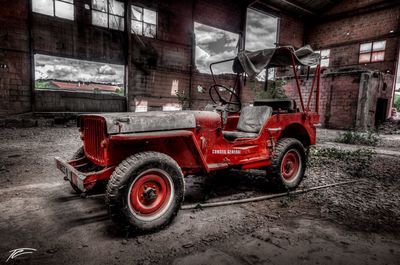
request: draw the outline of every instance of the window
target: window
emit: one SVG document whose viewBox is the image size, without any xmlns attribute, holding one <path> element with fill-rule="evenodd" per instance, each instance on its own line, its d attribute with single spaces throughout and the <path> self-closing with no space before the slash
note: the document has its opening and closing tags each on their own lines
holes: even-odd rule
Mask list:
<svg viewBox="0 0 400 265">
<path fill-rule="evenodd" d="M 374 42 L 364 43 L 360 45 L 359 62 L 359 63 L 363 63 L 376 62 L 384 61 L 386 42 L 387 41 L 378 41 Z"/>
<path fill-rule="evenodd" d="M 246 24 L 246 30 L 245 49 L 250 51 L 254 51 L 268 48 L 272 48 L 276 47 L 278 27 L 278 18 L 256 10 L 250 8 L 247 9 Z M 270 68 L 268 72 L 268 79 L 270 80 L 274 79 L 275 73 L 275 68 Z M 266 74 L 264 69 L 257 77 L 257 80 L 261 81 L 265 81 Z"/>
<path fill-rule="evenodd" d="M 74 0 L 32 0 L 32 11 L 38 13 L 50 16 L 53 16 L 66 19 L 73 20 L 74 20 Z"/>
<path fill-rule="evenodd" d="M 132 15 L 131 28 L 131 32 L 134 34 L 140 35 L 152 38 L 155 38 L 157 34 L 157 12 L 144 8 L 138 6 L 132 5 L 131 8 Z"/>
<path fill-rule="evenodd" d="M 125 69 L 123 65 L 119 65 L 67 58 L 51 56 L 39 54 L 34 54 L 35 74 L 35 89 L 48 90 L 56 90 L 86 92 L 106 94 L 113 94 L 124 95 L 124 73 Z"/>
<path fill-rule="evenodd" d="M 253 51 L 269 48 L 273 48 L 276 47 L 278 23 L 278 18 L 256 10 L 252 9 L 247 9 L 246 26 L 246 33 L 245 46 L 246 50 Z"/>
<path fill-rule="evenodd" d="M 125 25 L 124 21 L 125 11 L 124 2 L 115 0 L 92 0 L 92 24 L 98 26 L 109 28 L 122 31 L 125 29 Z"/>
<path fill-rule="evenodd" d="M 330 59 L 330 49 L 324 49 L 319 51 L 320 50 L 315 51 L 315 52 L 320 54 L 321 58 L 320 65 L 322 67 L 329 67 Z"/>
<path fill-rule="evenodd" d="M 201 73 L 205 73 L 210 74 L 209 64 L 211 63 L 227 59 L 233 59 L 237 55 L 238 47 L 239 35 L 234 33 L 223 30 L 195 22 L 194 24 L 195 42 L 195 62 L 197 70 Z M 215 74 L 232 73 L 232 61 L 224 63 L 213 65 L 213 71 Z"/>
</svg>

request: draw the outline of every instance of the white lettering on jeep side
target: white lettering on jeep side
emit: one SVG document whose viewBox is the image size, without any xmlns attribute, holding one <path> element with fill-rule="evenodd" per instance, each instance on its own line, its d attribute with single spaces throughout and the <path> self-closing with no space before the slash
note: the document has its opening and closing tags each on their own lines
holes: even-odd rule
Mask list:
<svg viewBox="0 0 400 265">
<path fill-rule="evenodd" d="M 224 155 L 229 154 L 240 154 L 241 152 L 241 150 L 212 150 L 212 154 L 220 154 Z"/>
</svg>

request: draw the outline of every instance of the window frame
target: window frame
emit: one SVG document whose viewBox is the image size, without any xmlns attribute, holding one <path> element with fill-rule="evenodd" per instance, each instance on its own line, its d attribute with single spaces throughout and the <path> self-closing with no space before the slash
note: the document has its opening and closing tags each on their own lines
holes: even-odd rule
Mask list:
<svg viewBox="0 0 400 265">
<path fill-rule="evenodd" d="M 331 57 L 331 49 L 327 48 L 326 49 L 322 49 L 316 50 L 313 52 L 317 53 L 321 56 L 320 65 L 321 68 L 328 68 L 330 67 L 331 59 L 330 61 Z M 329 55 L 323 58 L 322 57 L 321 52 L 323 51 L 329 51 Z M 323 60 L 327 60 L 327 66 L 323 66 L 322 63 Z M 312 65 L 314 66 L 311 66 L 311 68 L 316 68 L 316 65 Z"/>
<path fill-rule="evenodd" d="M 92 94 L 97 93 L 93 90 L 89 91 L 73 91 L 62 89 L 55 89 L 45 88 L 47 89 L 40 88 L 36 88 L 35 81 L 36 81 L 35 74 L 36 64 L 35 60 L 36 60 L 35 56 L 43 56 L 66 59 L 68 60 L 81 61 L 98 64 L 103 64 L 123 66 L 124 77 L 126 74 L 127 66 L 124 64 L 115 63 L 115 62 L 111 63 L 107 60 L 100 60 L 98 59 L 94 60 L 85 59 L 57 54 L 48 52 L 33 52 L 33 68 L 34 74 L 33 78 L 34 82 L 33 88 L 34 90 L 49 91 L 56 91 L 54 92 L 66 91 L 76 93 L 90 93 Z M 116 95 L 122 97 L 127 97 L 128 89 L 125 77 L 122 79 L 123 83 L 123 93 L 121 94 L 113 92 L 108 94 Z M 107 83 L 98 83 L 91 81 L 86 81 L 82 80 L 76 81 L 60 80 L 60 82 L 73 82 L 92 83 L 102 85 L 110 85 Z M 104 93 L 99 93 L 102 94 Z"/>
<path fill-rule="evenodd" d="M 75 21 L 75 0 L 72 0 L 72 4 L 70 1 L 66 0 L 49 0 L 52 1 L 52 12 L 53 14 L 51 15 L 39 12 L 33 10 L 33 3 L 32 1 L 31 8 L 31 12 L 34 13 L 43 15 L 65 20 L 70 21 Z M 67 4 L 72 5 L 73 9 L 72 19 L 67 18 L 58 16 L 56 14 L 56 2 L 61 2 Z"/>
<path fill-rule="evenodd" d="M 385 61 L 386 45 L 386 40 L 375 40 L 377 41 L 364 42 L 359 44 L 358 63 L 361 64 L 374 63 L 379 62 L 383 62 Z M 381 49 L 374 50 L 374 43 L 384 42 L 384 47 Z M 377 53 L 382 53 L 383 51 L 383 56 L 382 60 L 373 60 L 373 55 Z M 366 44 L 370 44 L 370 49 L 367 51 L 361 51 L 361 46 Z M 360 61 L 361 57 L 361 55 L 365 55 L 368 54 L 369 56 L 369 60 L 367 61 Z"/>
<path fill-rule="evenodd" d="M 156 39 L 158 38 L 158 24 L 159 20 L 158 17 L 158 13 L 156 10 L 145 7 L 139 5 L 133 4 L 132 3 L 130 7 L 132 10 L 132 7 L 141 8 L 142 20 L 137 20 L 139 19 L 134 18 L 132 13 L 131 11 L 131 16 L 130 21 L 131 19 L 131 24 L 130 33 L 133 34 L 144 37 Z M 144 10 L 146 9 L 150 11 L 155 12 L 156 16 L 156 19 L 155 24 L 146 22 L 144 20 Z M 147 36 L 144 34 L 145 30 L 145 24 L 147 24 L 155 26 L 155 34 L 153 37 L 149 36 Z M 134 21 L 137 22 L 141 23 L 142 29 L 142 30 L 141 34 L 137 33 L 132 31 L 132 26 Z"/>
<path fill-rule="evenodd" d="M 249 9 L 262 14 L 276 19 L 277 21 L 276 26 L 276 30 L 274 47 L 269 47 L 272 48 L 277 47 L 277 43 L 279 42 L 280 32 L 281 17 L 279 15 L 269 11 L 266 11 L 262 9 L 251 7 L 247 7 L 246 10 L 246 14 L 244 26 L 243 43 L 241 48 L 244 50 L 247 49 L 246 45 L 247 37 L 247 33 L 248 19 L 247 18 Z M 268 47 L 264 47 L 263 49 L 270 48 Z"/>
<path fill-rule="evenodd" d="M 320 48 L 319 53 L 321 57 L 321 61 L 320 62 L 321 68 L 326 68 L 330 67 L 330 65 L 331 59 L 330 61 L 331 55 L 331 49 L 321 49 Z M 328 56 L 322 57 L 322 51 L 328 51 Z M 326 66 L 321 63 L 325 60 L 326 62 L 327 60 L 327 64 Z"/>
<path fill-rule="evenodd" d="M 92 26 L 93 26 L 115 30 L 119 31 L 124 32 L 126 28 L 125 17 L 127 13 L 127 11 L 125 8 L 125 2 L 120 0 L 114 0 L 124 4 L 124 14 L 123 16 L 112 13 L 110 13 L 110 0 L 105 0 L 106 2 L 106 11 L 100 10 L 95 8 L 93 4 L 93 0 L 91 0 L 91 22 Z M 107 27 L 101 26 L 102 25 L 97 25 L 93 23 L 93 11 L 105 14 L 107 15 Z M 113 16 L 118 17 L 123 19 L 123 27 L 122 29 L 118 29 L 111 27 L 110 26 L 110 16 Z"/>
</svg>

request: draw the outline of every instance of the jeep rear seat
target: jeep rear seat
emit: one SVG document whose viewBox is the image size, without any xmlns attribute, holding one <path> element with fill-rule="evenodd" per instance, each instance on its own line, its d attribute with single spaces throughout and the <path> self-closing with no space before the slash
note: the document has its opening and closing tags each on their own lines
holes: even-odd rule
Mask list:
<svg viewBox="0 0 400 265">
<path fill-rule="evenodd" d="M 223 136 L 224 134 L 225 139 L 232 141 L 238 138 L 256 138 L 262 126 L 267 119 L 271 116 L 272 112 L 272 108 L 268 106 L 245 106 L 241 111 L 236 131 L 223 131 Z"/>
</svg>

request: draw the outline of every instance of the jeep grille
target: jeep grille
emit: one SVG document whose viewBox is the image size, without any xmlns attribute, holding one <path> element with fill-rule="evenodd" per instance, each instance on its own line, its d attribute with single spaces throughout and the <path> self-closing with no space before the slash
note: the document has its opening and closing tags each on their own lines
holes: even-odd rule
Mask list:
<svg viewBox="0 0 400 265">
<path fill-rule="evenodd" d="M 84 147 L 86 156 L 95 163 L 102 164 L 105 162 L 105 157 L 103 148 L 101 146 L 101 142 L 106 138 L 105 127 L 105 122 L 103 118 L 97 117 L 85 117 L 83 121 L 83 125 L 84 133 L 83 131 L 84 139 Z"/>
</svg>

